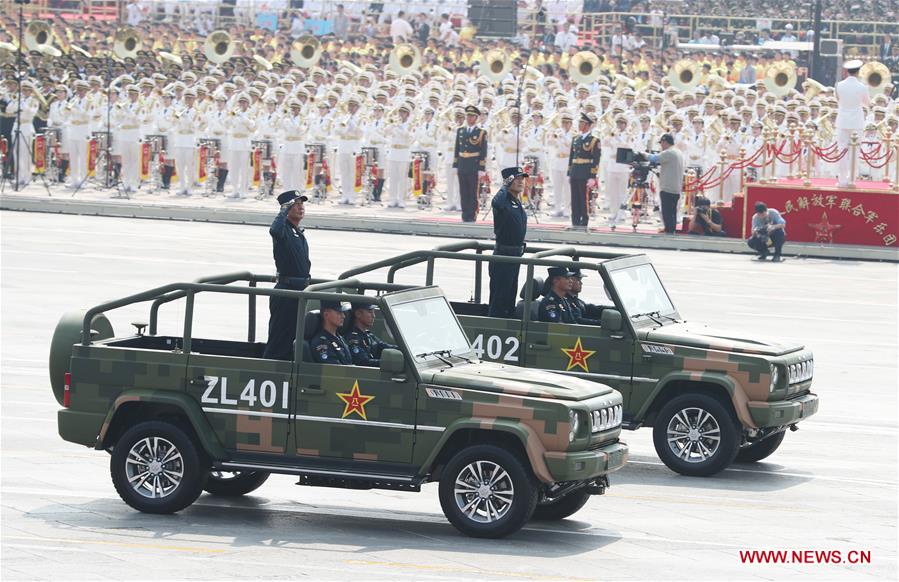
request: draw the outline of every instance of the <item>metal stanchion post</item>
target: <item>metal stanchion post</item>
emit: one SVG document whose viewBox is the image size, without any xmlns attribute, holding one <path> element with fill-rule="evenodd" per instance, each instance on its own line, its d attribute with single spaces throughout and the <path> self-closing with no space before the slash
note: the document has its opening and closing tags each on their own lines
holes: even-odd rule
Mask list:
<svg viewBox="0 0 899 582">
<path fill-rule="evenodd" d="M 850 161 L 850 169 L 849 182 L 847 186 L 849 188 L 855 188 L 856 186 L 855 182 L 857 169 L 857 161 L 859 140 L 857 132 L 853 132 L 851 135 L 849 150 L 847 154 L 851 156 Z"/>
<path fill-rule="evenodd" d="M 894 156 L 894 170 L 893 189 L 895 192 L 899 192 L 899 132 L 898 134 L 893 135 L 893 139 L 892 143 Z"/>
<path fill-rule="evenodd" d="M 798 175 L 797 169 L 794 165 L 794 161 L 798 161 L 798 157 L 794 156 L 794 150 L 797 134 L 796 123 L 790 123 L 787 134 L 787 139 L 789 139 L 790 149 L 790 154 L 791 158 L 789 163 L 788 172 L 788 179 L 797 179 Z"/>
<path fill-rule="evenodd" d="M 745 197 L 745 191 L 744 193 L 745 183 L 745 173 L 746 151 L 745 147 L 741 147 L 739 150 L 740 176 L 739 192 Z"/>
<path fill-rule="evenodd" d="M 724 173 L 726 168 L 726 164 L 727 156 L 726 151 L 722 149 L 719 154 L 719 180 L 718 191 L 719 189 L 718 198 L 719 202 L 724 200 L 724 190 L 725 186 Z"/>
<path fill-rule="evenodd" d="M 770 144 L 769 143 L 769 131 L 765 128 L 762 134 L 763 142 L 762 165 L 760 169 L 758 181 L 760 184 L 764 184 L 768 182 L 766 175 L 768 168 Z"/>
<path fill-rule="evenodd" d="M 814 154 L 813 149 L 813 135 L 811 130 L 805 130 L 802 137 L 807 151 L 804 184 L 807 187 L 811 186 L 812 182 L 813 168 L 813 158 Z"/>
</svg>

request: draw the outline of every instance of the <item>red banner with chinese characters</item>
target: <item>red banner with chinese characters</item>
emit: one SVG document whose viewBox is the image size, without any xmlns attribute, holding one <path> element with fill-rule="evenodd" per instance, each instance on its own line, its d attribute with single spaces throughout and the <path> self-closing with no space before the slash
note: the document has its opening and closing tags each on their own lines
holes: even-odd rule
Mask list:
<svg viewBox="0 0 899 582">
<path fill-rule="evenodd" d="M 886 190 L 847 189 L 792 187 L 748 184 L 746 190 L 747 201 L 745 221 L 747 237 L 750 231 L 755 202 L 764 202 L 768 207 L 779 210 L 787 222 L 786 231 L 788 241 L 819 243 L 850 244 L 874 246 L 896 246 L 899 233 L 899 194 Z"/>
<path fill-rule="evenodd" d="M 364 158 L 361 154 L 354 157 L 354 192 L 358 193 L 362 190 L 364 173 Z"/>
<path fill-rule="evenodd" d="M 412 161 L 412 194 L 417 197 L 421 195 L 423 191 L 422 174 L 422 160 L 419 158 Z"/>
<path fill-rule="evenodd" d="M 261 180 L 262 164 L 262 150 L 258 148 L 253 150 L 251 155 L 252 171 L 252 188 L 258 188 Z"/>
<path fill-rule="evenodd" d="M 98 160 L 99 150 L 99 142 L 95 139 L 90 139 L 88 143 L 87 172 L 87 177 L 94 177 L 96 172 L 96 168 Z"/>
<path fill-rule="evenodd" d="M 313 185 L 314 173 L 314 167 L 316 162 L 314 153 L 311 152 L 307 154 L 306 172 L 305 189 L 311 189 Z"/>
<path fill-rule="evenodd" d="M 152 156 L 151 148 L 149 143 L 140 143 L 140 180 L 148 180 L 150 176 L 150 171 Z"/>
<path fill-rule="evenodd" d="M 207 167 L 209 160 L 209 148 L 205 145 L 200 145 L 198 153 L 198 183 L 202 184 L 206 182 L 207 176 Z"/>
<path fill-rule="evenodd" d="M 45 135 L 37 135 L 34 140 L 33 145 L 33 153 L 34 173 L 37 174 L 45 174 L 47 161 L 47 141 Z"/>
</svg>

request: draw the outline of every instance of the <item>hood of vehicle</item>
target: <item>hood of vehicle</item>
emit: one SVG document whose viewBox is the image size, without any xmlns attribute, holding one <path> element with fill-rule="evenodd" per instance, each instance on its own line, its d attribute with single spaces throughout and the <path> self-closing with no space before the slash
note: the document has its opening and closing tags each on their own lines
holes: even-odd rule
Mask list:
<svg viewBox="0 0 899 582">
<path fill-rule="evenodd" d="M 548 398 L 566 400 L 580 400 L 613 393 L 613 389 L 603 384 L 562 374 L 486 362 L 479 362 L 470 364 L 458 364 L 453 367 L 425 373 L 423 378 L 425 382 L 441 387 L 470 389 L 522 396 Z"/>
<path fill-rule="evenodd" d="M 777 356 L 800 350 L 805 347 L 800 344 L 789 344 L 754 338 L 748 338 L 739 334 L 713 329 L 706 324 L 686 322 L 666 325 L 660 328 L 643 330 L 641 340 L 681 346 L 730 352 L 756 354 L 771 356 Z"/>
</svg>

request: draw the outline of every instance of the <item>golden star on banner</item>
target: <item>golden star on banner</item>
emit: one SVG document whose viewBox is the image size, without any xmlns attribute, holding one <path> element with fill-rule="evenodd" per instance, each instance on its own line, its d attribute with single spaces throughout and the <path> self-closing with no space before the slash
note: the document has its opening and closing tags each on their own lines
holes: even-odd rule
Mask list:
<svg viewBox="0 0 899 582">
<path fill-rule="evenodd" d="M 337 396 L 346 404 L 341 418 L 345 418 L 353 413 L 358 414 L 363 420 L 367 420 L 365 409 L 366 404 L 376 397 L 361 394 L 359 387 L 358 380 L 356 380 L 350 393 L 337 393 Z"/>
<path fill-rule="evenodd" d="M 561 350 L 569 359 L 566 371 L 570 370 L 576 366 L 582 368 L 585 372 L 589 372 L 587 361 L 589 357 L 596 353 L 595 351 L 585 350 L 582 346 L 581 338 L 578 336 L 575 346 L 572 348 L 567 349 L 563 348 Z"/>
</svg>

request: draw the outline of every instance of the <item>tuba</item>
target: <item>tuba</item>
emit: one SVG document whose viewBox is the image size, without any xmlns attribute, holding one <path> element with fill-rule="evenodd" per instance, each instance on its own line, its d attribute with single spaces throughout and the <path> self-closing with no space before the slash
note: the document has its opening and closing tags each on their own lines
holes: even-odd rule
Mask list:
<svg viewBox="0 0 899 582">
<path fill-rule="evenodd" d="M 859 77 L 868 88 L 869 92 L 872 97 L 885 92 L 886 88 L 891 82 L 891 75 L 889 69 L 882 63 L 875 61 L 871 61 L 864 64 L 859 71 Z"/>
<path fill-rule="evenodd" d="M 309 35 L 303 35 L 292 43 L 290 54 L 291 61 L 296 65 L 303 68 L 310 68 L 315 66 L 320 59 L 323 51 L 319 40 L 313 36 Z"/>
<path fill-rule="evenodd" d="M 5 42 L 0 42 L 0 65 L 5 64 L 11 63 L 15 60 L 17 53 L 17 48 L 14 44 Z"/>
<path fill-rule="evenodd" d="M 233 54 L 235 47 L 230 35 L 226 32 L 222 30 L 216 30 L 209 34 L 204 44 L 204 54 L 208 60 L 216 64 L 220 64 L 229 60 Z"/>
<path fill-rule="evenodd" d="M 135 29 L 131 27 L 122 27 L 115 32 L 113 44 L 113 54 L 120 59 L 135 58 L 141 46 L 141 40 L 139 35 Z"/>
<path fill-rule="evenodd" d="M 400 76 L 408 75 L 416 71 L 420 67 L 421 61 L 421 55 L 419 49 L 414 45 L 403 43 L 395 47 L 391 52 L 389 58 L 389 68 Z"/>
<path fill-rule="evenodd" d="M 256 54 L 258 55 L 253 55 L 253 59 L 259 70 L 272 71 L 273 67 L 272 63 L 260 55 Z"/>
<path fill-rule="evenodd" d="M 511 63 L 509 57 L 503 50 L 494 48 L 487 51 L 482 57 L 479 66 L 479 73 L 495 83 L 502 81 L 511 70 Z"/>
<path fill-rule="evenodd" d="M 568 69 L 570 78 L 576 83 L 589 84 L 595 81 L 601 74 L 599 57 L 590 51 L 580 51 L 570 58 Z"/>
<path fill-rule="evenodd" d="M 786 95 L 796 86 L 797 78 L 795 66 L 784 62 L 774 64 L 767 69 L 764 80 L 764 84 L 767 90 L 779 97 Z"/>
<path fill-rule="evenodd" d="M 668 78 L 671 86 L 682 92 L 691 90 L 699 84 L 700 78 L 700 67 L 698 63 L 691 59 L 681 59 L 674 64 L 669 71 Z"/>
<path fill-rule="evenodd" d="M 49 24 L 44 21 L 37 20 L 29 23 L 26 28 L 24 38 L 25 47 L 30 51 L 38 51 L 41 46 L 52 44 L 52 32 Z"/>
<path fill-rule="evenodd" d="M 810 101 L 826 89 L 824 85 L 814 79 L 810 78 L 801 83 L 806 101 Z"/>
</svg>

